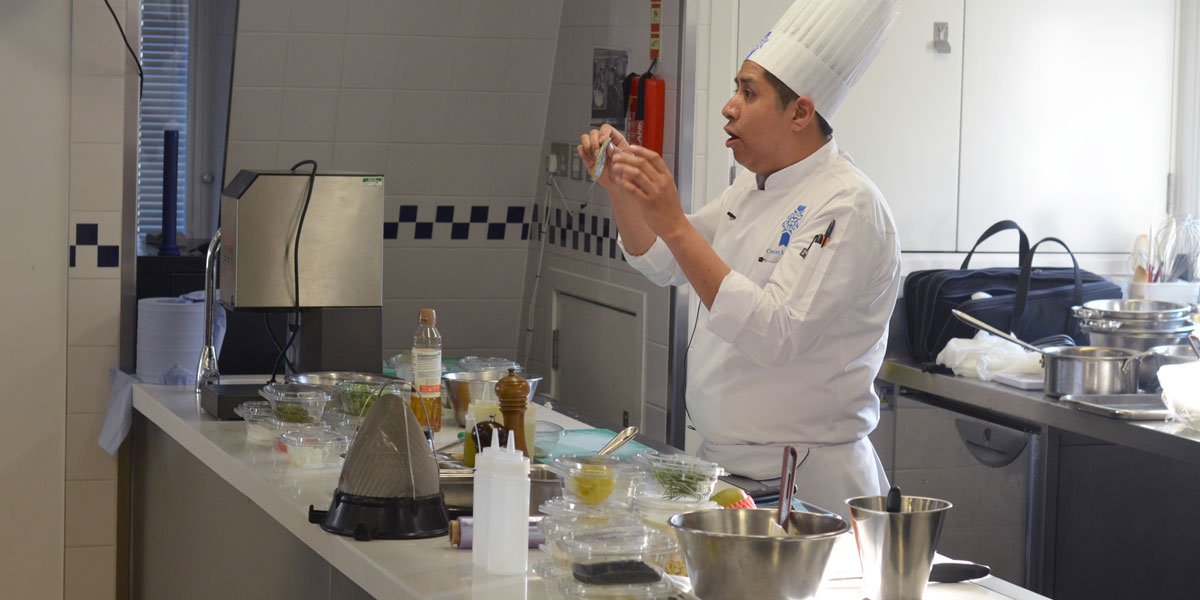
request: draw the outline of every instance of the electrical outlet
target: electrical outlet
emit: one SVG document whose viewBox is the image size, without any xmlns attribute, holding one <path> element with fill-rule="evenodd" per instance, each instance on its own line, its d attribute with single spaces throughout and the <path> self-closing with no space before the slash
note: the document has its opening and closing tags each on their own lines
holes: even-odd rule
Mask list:
<svg viewBox="0 0 1200 600">
<path fill-rule="evenodd" d="M 571 146 L 565 143 L 551 142 L 551 154 L 555 157 L 556 165 L 556 169 L 553 174 L 556 176 L 566 177 L 568 174 Z"/>
<path fill-rule="evenodd" d="M 582 180 L 584 176 L 584 170 L 582 158 L 579 156 L 577 152 L 570 152 L 570 178 L 577 180 Z"/>
</svg>

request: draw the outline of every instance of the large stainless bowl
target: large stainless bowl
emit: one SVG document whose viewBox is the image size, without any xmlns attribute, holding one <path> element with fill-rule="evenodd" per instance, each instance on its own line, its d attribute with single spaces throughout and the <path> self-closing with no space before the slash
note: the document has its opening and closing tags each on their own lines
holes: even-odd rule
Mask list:
<svg viewBox="0 0 1200 600">
<path fill-rule="evenodd" d="M 789 517 L 791 537 L 769 537 L 769 525 L 777 513 L 775 509 L 712 509 L 674 515 L 669 520 L 683 549 L 689 574 L 697 595 L 705 600 L 738 600 L 752 598 L 759 600 L 795 600 L 815 597 L 836 538 L 850 529 L 846 521 L 832 514 L 818 514 L 793 511 Z"/>
<path fill-rule="evenodd" d="M 1150 349 L 1151 355 L 1142 358 L 1139 370 L 1139 385 L 1142 390 L 1150 392 L 1158 391 L 1160 387 L 1157 375 L 1158 369 L 1165 365 L 1181 364 L 1196 361 L 1197 357 L 1190 345 L 1185 344 L 1156 346 Z"/>
<path fill-rule="evenodd" d="M 495 384 L 508 373 L 504 370 L 484 370 L 482 371 L 468 371 L 443 374 L 443 382 L 452 404 L 455 420 L 459 426 L 465 426 L 466 422 L 465 418 L 468 405 L 473 402 L 498 402 L 498 398 L 495 393 Z M 538 383 L 542 380 L 542 376 L 526 373 L 520 373 L 528 382 L 530 387 L 528 400 L 532 402 Z"/>
</svg>

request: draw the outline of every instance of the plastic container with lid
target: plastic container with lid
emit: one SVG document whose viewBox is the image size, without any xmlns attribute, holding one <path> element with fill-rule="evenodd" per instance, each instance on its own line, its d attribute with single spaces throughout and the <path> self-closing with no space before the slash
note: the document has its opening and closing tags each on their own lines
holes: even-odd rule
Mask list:
<svg viewBox="0 0 1200 600">
<path fill-rule="evenodd" d="M 605 515 L 591 515 L 549 516 L 540 521 L 538 527 L 545 539 L 542 549 L 557 565 L 565 567 L 570 567 L 570 558 L 559 546 L 559 542 L 569 534 L 582 531 L 605 529 L 616 527 L 634 527 L 642 523 L 639 517 L 631 513 L 614 513 Z"/>
<path fill-rule="evenodd" d="M 660 497 L 642 496 L 634 499 L 634 509 L 641 517 L 645 525 L 665 533 L 678 541 L 674 530 L 667 521 L 674 515 L 693 511 L 719 508 L 718 503 L 707 500 L 698 501 L 682 500 L 673 500 Z M 686 562 L 681 547 L 671 557 L 663 566 L 664 572 L 671 575 L 687 576 Z"/>
<path fill-rule="evenodd" d="M 296 423 L 316 423 L 320 421 L 330 397 L 329 393 L 321 387 L 308 384 L 275 382 L 268 384 L 259 390 L 259 395 L 269 401 L 275 417 L 281 421 Z"/>
<path fill-rule="evenodd" d="M 664 455 L 649 453 L 642 453 L 637 456 L 637 460 L 646 466 L 648 474 L 646 478 L 646 494 L 674 500 L 684 500 L 699 501 L 708 500 L 712 494 L 718 479 L 725 471 L 719 465 L 688 454 L 674 454 Z"/>
<path fill-rule="evenodd" d="M 317 469 L 335 467 L 342 465 L 342 455 L 347 451 L 349 444 L 349 437 L 326 429 L 314 428 L 309 428 L 296 431 L 285 432 L 280 437 L 282 441 L 287 447 L 287 452 L 291 466 L 304 469 Z"/>
<path fill-rule="evenodd" d="M 674 538 L 658 530 L 641 525 L 629 527 L 618 527 L 572 532 L 556 542 L 568 559 L 573 576 L 579 582 L 594 585 L 648 584 L 661 580 L 663 568 L 679 547 Z"/>
<path fill-rule="evenodd" d="M 511 368 L 521 373 L 522 369 L 520 364 L 509 359 L 497 357 L 488 357 L 464 356 L 459 359 L 458 363 L 460 370 L 469 372 L 478 371 L 490 371 L 495 370 L 502 371 L 506 371 Z"/>
<path fill-rule="evenodd" d="M 628 505 L 640 489 L 642 476 L 641 469 L 638 464 L 610 456 L 588 455 L 590 456 L 559 456 L 550 463 L 549 469 L 559 475 L 563 481 L 563 496 L 571 500 L 593 505 L 612 503 Z"/>
<path fill-rule="evenodd" d="M 326 410 L 322 420 L 326 424 L 334 431 L 345 435 L 353 440 L 364 417 L 348 415 L 339 408 L 335 406 L 330 406 Z"/>
<path fill-rule="evenodd" d="M 666 579 L 647 584 L 590 585 L 576 581 L 570 568 L 565 568 L 549 560 L 543 560 L 533 566 L 533 572 L 542 578 L 545 584 L 548 598 L 555 600 L 596 598 L 609 599 L 650 600 L 665 600 L 676 597 L 677 589 L 673 583 Z"/>
<path fill-rule="evenodd" d="M 248 441 L 262 443 L 271 443 L 277 434 L 264 426 L 260 423 L 273 416 L 273 412 L 269 402 L 262 400 L 253 400 L 244 402 L 235 407 L 234 412 L 244 420 L 246 428 L 246 436 Z"/>
</svg>

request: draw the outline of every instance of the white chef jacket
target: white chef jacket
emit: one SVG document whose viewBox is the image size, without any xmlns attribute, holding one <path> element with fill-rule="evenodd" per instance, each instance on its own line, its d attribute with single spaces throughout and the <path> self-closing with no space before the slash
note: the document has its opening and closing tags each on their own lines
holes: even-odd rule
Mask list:
<svg viewBox="0 0 1200 600">
<path fill-rule="evenodd" d="M 719 198 L 687 218 L 732 270 L 722 281 L 709 311 L 701 308 L 688 352 L 687 408 L 694 425 L 704 441 L 700 454 L 739 475 L 761 480 L 779 477 L 783 444 L 797 445 L 805 459 L 797 481 L 828 487 L 835 498 L 824 500 L 823 506 L 842 513 L 841 501 L 852 495 L 878 494 L 887 482 L 867 437 L 879 420 L 879 401 L 872 384 L 884 358 L 888 327 L 900 280 L 900 250 L 892 216 L 879 190 L 831 140 L 812 155 L 764 179 L 760 188 L 758 176 L 744 171 Z M 683 285 L 688 280 L 661 238 L 643 256 L 626 255 L 628 262 L 658 285 Z M 826 246 L 811 242 L 836 221 Z M 802 484 L 801 497 L 813 499 Z"/>
</svg>

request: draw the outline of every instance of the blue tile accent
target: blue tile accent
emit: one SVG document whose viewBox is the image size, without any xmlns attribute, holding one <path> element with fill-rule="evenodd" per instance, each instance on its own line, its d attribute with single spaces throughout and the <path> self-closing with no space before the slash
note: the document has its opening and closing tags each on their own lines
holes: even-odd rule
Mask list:
<svg viewBox="0 0 1200 600">
<path fill-rule="evenodd" d="M 525 216 L 525 206 L 510 206 L 507 211 L 506 222 L 510 224 L 523 223 Z M 536 213 L 534 219 L 536 222 Z M 536 212 L 536 205 L 535 210 Z"/>
<path fill-rule="evenodd" d="M 383 227 L 384 231 L 384 239 L 391 240 L 398 239 L 399 222 L 385 222 Z"/>
<path fill-rule="evenodd" d="M 456 240 L 465 240 L 469 239 L 470 229 L 470 223 L 453 223 L 451 227 L 451 239 Z"/>
<path fill-rule="evenodd" d="M 470 214 L 470 223 L 487 223 L 488 221 L 489 206 L 472 206 Z"/>
<path fill-rule="evenodd" d="M 437 206 L 436 213 L 435 222 L 440 223 L 450 223 L 454 221 L 454 206 Z"/>
<path fill-rule="evenodd" d="M 93 223 L 76 223 L 76 245 L 98 245 L 98 225 Z"/>
<path fill-rule="evenodd" d="M 413 223 L 417 222 L 418 214 L 418 207 L 415 205 L 405 205 L 400 207 L 399 216 L 399 223 Z"/>
<path fill-rule="evenodd" d="M 76 267 L 76 246 L 72 245 L 69 248 L 69 267 Z"/>
<path fill-rule="evenodd" d="M 489 240 L 503 240 L 505 236 L 507 225 L 503 223 L 488 223 L 487 238 Z M 523 227 L 527 228 L 529 226 L 525 225 Z"/>
<path fill-rule="evenodd" d="M 433 227 L 433 223 L 416 223 L 414 237 L 414 239 L 422 240 L 427 240 L 432 239 Z"/>
<path fill-rule="evenodd" d="M 98 245 L 97 262 L 97 267 L 118 267 L 119 263 L 120 247 L 115 245 Z"/>
</svg>

